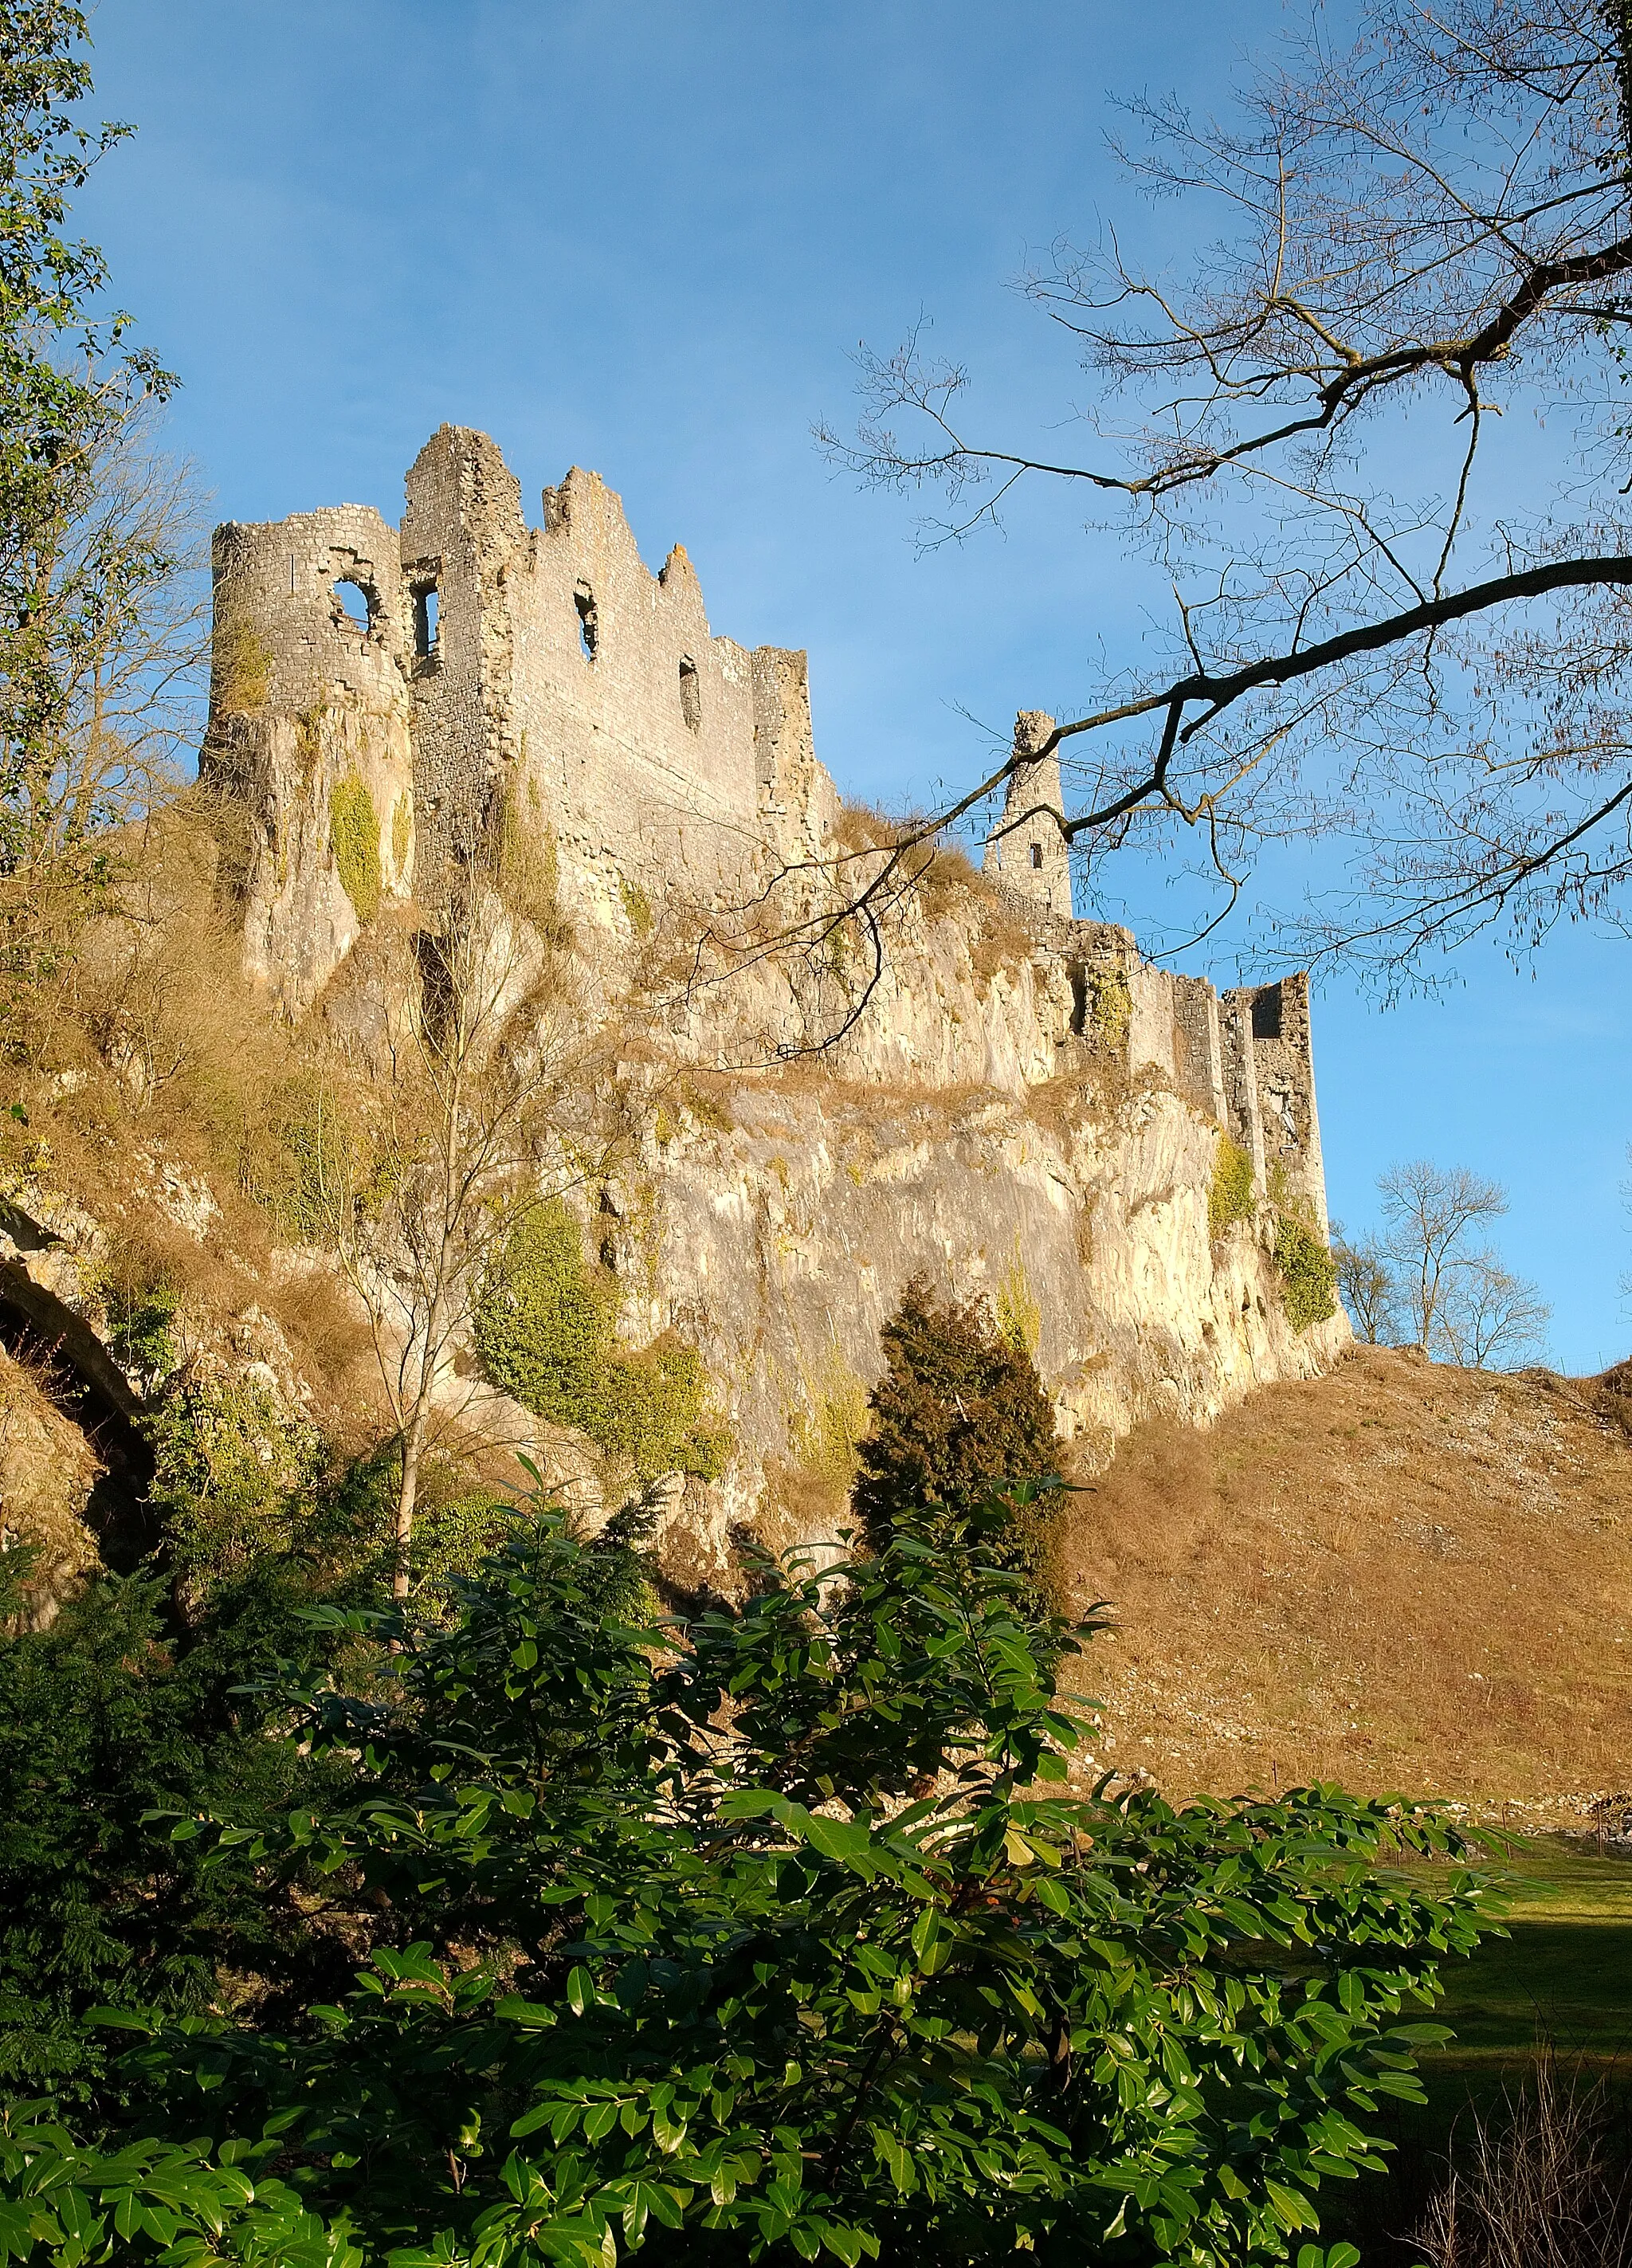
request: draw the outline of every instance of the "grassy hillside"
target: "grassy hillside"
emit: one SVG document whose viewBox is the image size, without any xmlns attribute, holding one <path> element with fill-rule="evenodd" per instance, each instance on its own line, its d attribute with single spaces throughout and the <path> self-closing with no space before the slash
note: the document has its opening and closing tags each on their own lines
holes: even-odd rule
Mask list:
<svg viewBox="0 0 1632 2268">
<path fill-rule="evenodd" d="M 1175 1791 L 1283 1786 L 1315 1778 L 1464 1800 L 1516 1825 L 1579 1822 L 1584 1799 L 1632 1785 L 1632 1454 L 1616 1383 L 1462 1372 L 1384 1349 L 1361 1348 L 1325 1379 L 1266 1388 L 1205 1432 L 1155 1423 L 1134 1433 L 1106 1472 L 1083 1481 L 1069 1521 L 1066 1572 L 1077 1602 L 1110 1601 L 1118 1629 L 1091 1649 L 1086 1674 L 1108 1710 L 1106 1761 L 1145 1769 Z"/>
</svg>

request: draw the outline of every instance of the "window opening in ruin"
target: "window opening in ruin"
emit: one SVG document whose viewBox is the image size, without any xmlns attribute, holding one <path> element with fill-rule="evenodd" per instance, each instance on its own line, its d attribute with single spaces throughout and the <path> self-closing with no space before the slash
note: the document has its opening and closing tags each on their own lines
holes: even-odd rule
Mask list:
<svg viewBox="0 0 1632 2268">
<path fill-rule="evenodd" d="M 354 578 L 343 578 L 335 581 L 332 587 L 333 596 L 336 603 L 336 622 L 366 635 L 371 628 L 374 613 L 374 608 L 369 592 Z"/>
<path fill-rule="evenodd" d="M 695 733 L 700 731 L 702 720 L 702 706 L 699 675 L 695 662 L 687 657 L 680 659 L 679 666 L 680 708 L 685 725 Z"/>
<path fill-rule="evenodd" d="M 1042 847 L 1040 843 L 1034 843 L 1030 845 L 1030 854 L 1031 865 L 1033 869 L 1041 869 L 1043 863 Z"/>
<path fill-rule="evenodd" d="M 591 661 L 595 660 L 599 642 L 598 611 L 592 592 L 586 583 L 579 582 L 575 588 L 574 601 L 579 621 L 581 644 L 585 656 Z"/>
<path fill-rule="evenodd" d="M 1073 1035 L 1081 1037 L 1085 1035 L 1088 1013 L 1088 988 L 1086 969 L 1082 964 L 1072 964 L 1068 970 L 1072 997 L 1070 1029 Z"/>
<path fill-rule="evenodd" d="M 437 652 L 439 631 L 438 591 L 434 584 L 415 589 L 414 595 L 415 623 L 415 644 L 416 655 L 423 659 Z"/>
<path fill-rule="evenodd" d="M 1279 983 L 1261 989 L 1253 993 L 1251 1012 L 1252 1035 L 1255 1039 L 1278 1040 L 1282 1035 L 1282 995 Z"/>
</svg>

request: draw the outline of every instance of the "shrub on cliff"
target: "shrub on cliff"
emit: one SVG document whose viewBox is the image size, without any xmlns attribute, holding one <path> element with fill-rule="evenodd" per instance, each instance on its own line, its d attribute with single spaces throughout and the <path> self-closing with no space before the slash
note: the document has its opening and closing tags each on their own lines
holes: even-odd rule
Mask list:
<svg viewBox="0 0 1632 2268">
<path fill-rule="evenodd" d="M 870 1400 L 871 1425 L 857 1451 L 858 1478 L 851 1498 L 871 1549 L 886 1549 L 899 1511 L 936 1503 L 956 1508 L 988 1497 L 996 1485 L 1057 1482 L 1059 1448 L 1054 1413 L 1030 1353 L 1016 1335 L 997 1329 L 984 1302 L 937 1305 L 923 1279 L 914 1279 L 881 1335 L 887 1366 Z M 1016 1565 L 1044 1582 L 1054 1497 L 1046 1488 L 1017 1508 L 1007 1542 Z"/>
<path fill-rule="evenodd" d="M 993 1557 L 1001 1508 L 899 1510 L 878 1557 L 824 1571 L 794 1556 L 757 1562 L 752 1595 L 682 1630 L 634 1625 L 639 1556 L 628 1535 L 586 1543 L 547 1513 L 467 1587 L 456 1624 L 429 1631 L 397 1616 L 331 1616 L 332 1638 L 392 1642 L 392 1690 L 365 1696 L 327 1678 L 273 1680 L 254 1704 L 297 1756 L 337 1764 L 342 1781 L 269 1796 L 256 1819 L 206 1802 L 176 1823 L 177 1845 L 326 1922 L 359 1966 L 354 1988 L 305 1999 L 300 1962 L 257 1946 L 257 1994 L 220 1991 L 211 2013 L 180 2023 L 159 2004 L 86 2139 L 37 2102 L 0 2119 L 0 2231 L 16 2257 L 542 2268 L 606 2268 L 639 2250 L 673 2265 L 716 2257 L 994 2264 L 1026 2250 L 1053 2259 L 1353 2268 L 1353 2248 L 1317 2242 L 1321 2183 L 1382 2163 L 1378 2097 L 1418 2098 L 1401 2003 L 1432 1999 L 1440 1958 L 1474 1942 L 1477 1893 L 1438 1870 L 1371 1870 L 1395 1845 L 1452 1856 L 1457 1837 L 1426 1817 L 1320 1791 L 1176 1811 L 1149 1790 L 1061 1793 L 1077 1730 L 1055 1694 L 1055 1664 L 1077 1642 Z"/>
<path fill-rule="evenodd" d="M 1290 1214 L 1282 1214 L 1275 1225 L 1275 1260 L 1281 1277 L 1283 1307 L 1294 1330 L 1300 1332 L 1333 1316 L 1337 1311 L 1338 1263 L 1322 1239 L 1303 1221 Z"/>
<path fill-rule="evenodd" d="M 616 1284 L 609 1276 L 585 1265 L 578 1225 L 563 1204 L 555 1203 L 535 1209 L 520 1222 L 489 1273 L 474 1311 L 474 1333 L 487 1377 L 549 1423 L 582 1432 L 606 1453 L 625 1462 L 639 1481 L 676 1469 L 713 1480 L 722 1469 L 731 1444 L 722 1425 L 709 1416 L 707 1373 L 696 1351 L 668 1334 L 635 1353 L 621 1350 L 615 1340 Z"/>
</svg>

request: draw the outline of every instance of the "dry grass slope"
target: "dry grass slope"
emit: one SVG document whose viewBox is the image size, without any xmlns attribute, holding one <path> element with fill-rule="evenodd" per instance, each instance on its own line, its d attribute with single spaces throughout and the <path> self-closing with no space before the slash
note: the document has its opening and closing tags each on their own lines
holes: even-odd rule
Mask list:
<svg viewBox="0 0 1632 2268">
<path fill-rule="evenodd" d="M 1229 1792 L 1333 1778 L 1361 1789 L 1435 1793 L 1536 1823 L 1579 1822 L 1584 1798 L 1632 1785 L 1632 1447 L 1616 1382 L 1460 1371 L 1368 1346 L 1324 1379 L 1266 1388 L 1205 1432 L 1156 1423 L 1141 1429 L 1074 1500 L 1064 1570 L 1078 1602 L 1111 1601 L 1118 1630 L 1092 1649 L 1085 1674 L 1107 1708 L 1107 1763 L 1147 1770 L 1173 1790 Z"/>
</svg>

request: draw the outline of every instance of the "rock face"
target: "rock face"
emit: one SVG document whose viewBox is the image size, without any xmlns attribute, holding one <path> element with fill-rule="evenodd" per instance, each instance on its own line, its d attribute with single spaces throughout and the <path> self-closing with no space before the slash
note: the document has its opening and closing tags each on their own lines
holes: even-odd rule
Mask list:
<svg viewBox="0 0 1632 2268">
<path fill-rule="evenodd" d="M 1066 1430 L 1106 1443 L 1152 1408 L 1205 1419 L 1254 1383 L 1319 1370 L 1349 1336 L 1340 1313 L 1296 1331 L 1285 1313 L 1274 1253 L 1277 1220 L 1291 1216 L 1324 1240 L 1327 1219 L 1305 978 L 1233 992 L 1143 964 L 1126 930 L 1074 920 L 1049 718 L 1021 714 L 1008 797 L 981 877 L 945 854 L 899 860 L 896 839 L 848 815 L 812 749 L 805 657 L 712 636 L 691 563 L 677 546 L 657 577 L 643 566 L 615 495 L 579 469 L 544 493 L 541 526 L 526 526 L 516 482 L 486 436 L 444 426 L 411 468 L 401 528 L 352 505 L 217 532 L 216 665 L 202 771 L 243 818 L 238 887 L 249 967 L 293 1013 L 316 1002 L 383 904 L 412 902 L 434 925 L 469 865 L 509 829 L 530 836 L 606 1012 L 636 1027 L 658 1103 L 638 1153 L 593 1200 L 602 1253 L 623 1287 L 621 1328 L 631 1344 L 674 1328 L 705 1354 L 740 1447 L 722 1483 L 693 1486 L 685 1515 L 702 1543 L 762 1506 L 768 1478 L 807 1456 L 839 1403 L 851 1412 L 879 1366 L 878 1330 L 915 1273 L 991 1300 L 1033 1341 Z M 1231 1223 L 1212 1201 L 1226 1142 L 1253 1185 Z M 728 930 L 738 956 L 730 981 L 676 979 Z"/>
</svg>

